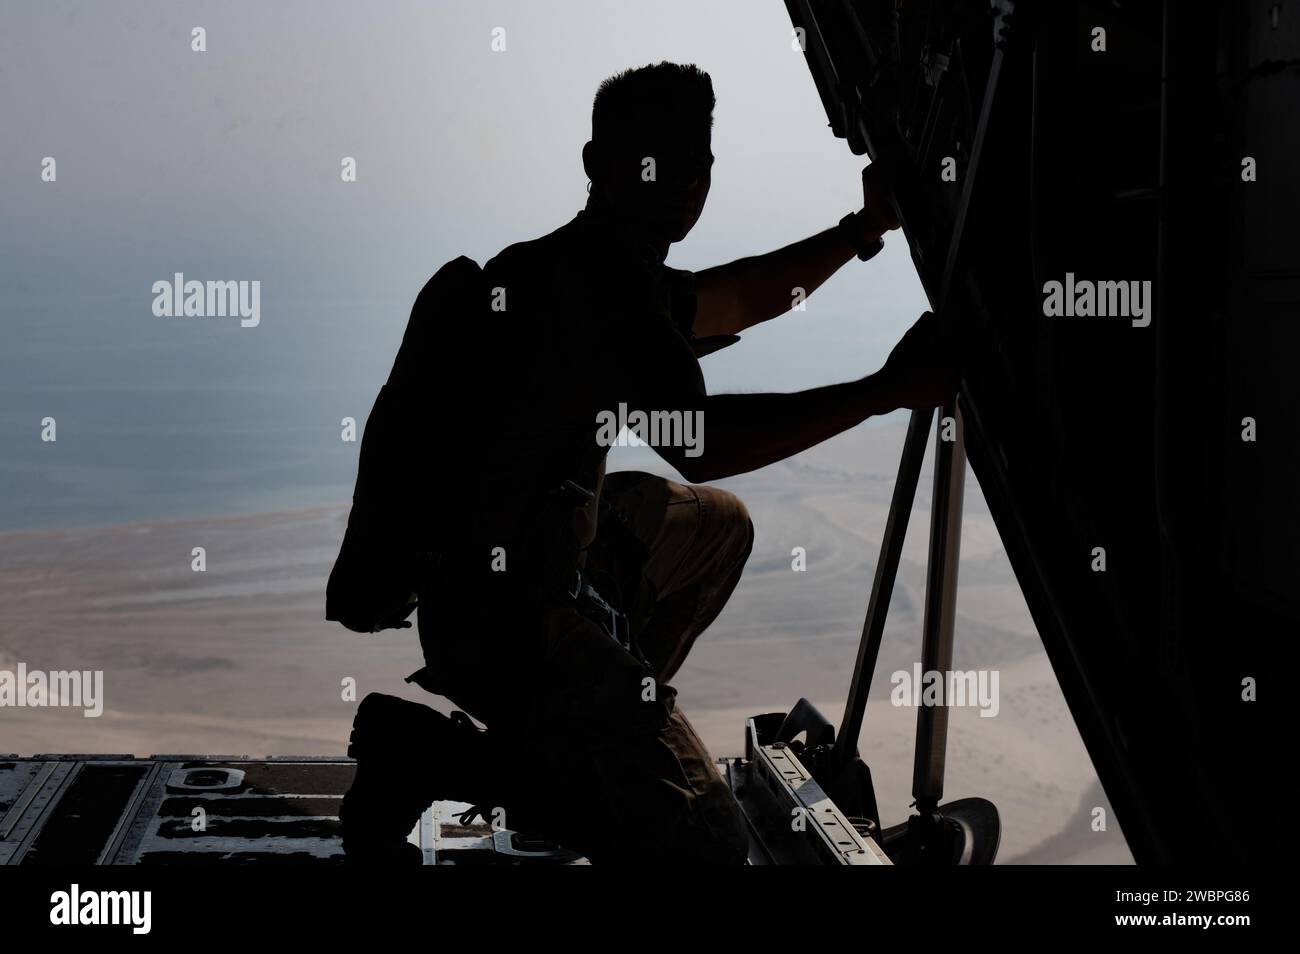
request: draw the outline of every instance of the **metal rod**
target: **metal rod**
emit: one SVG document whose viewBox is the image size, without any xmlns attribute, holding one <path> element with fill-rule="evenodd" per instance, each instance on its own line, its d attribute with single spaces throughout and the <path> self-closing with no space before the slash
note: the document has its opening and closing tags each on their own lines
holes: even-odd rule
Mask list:
<svg viewBox="0 0 1300 954">
<path fill-rule="evenodd" d="M 911 510 L 914 502 L 927 436 L 934 413 L 932 409 L 912 411 L 902 453 L 878 560 L 848 698 L 832 756 L 832 765 L 840 769 L 855 757 L 869 691 L 877 660 L 890 599 L 894 586 Z"/>
<path fill-rule="evenodd" d="M 935 474 L 923 626 L 922 679 L 929 679 L 932 672 L 940 675 L 939 705 L 918 705 L 913 791 L 919 813 L 926 814 L 935 810 L 943 794 L 948 719 L 947 674 L 951 669 L 965 475 L 965 460 L 960 413 L 955 402 L 943 408 L 936 434 Z M 953 418 L 952 440 L 945 440 L 944 418 Z"/>
</svg>

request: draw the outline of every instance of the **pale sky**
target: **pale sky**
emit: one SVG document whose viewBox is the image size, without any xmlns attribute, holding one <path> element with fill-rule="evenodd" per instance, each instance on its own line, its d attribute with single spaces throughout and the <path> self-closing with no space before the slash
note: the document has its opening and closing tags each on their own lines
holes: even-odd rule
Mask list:
<svg viewBox="0 0 1300 954">
<path fill-rule="evenodd" d="M 600 80 L 621 69 L 663 59 L 696 63 L 711 73 L 716 91 L 714 184 L 705 213 L 693 234 L 669 254 L 670 264 L 696 269 L 785 244 L 829 226 L 860 205 L 860 159 L 832 135 L 780 0 L 641 2 L 433 0 L 360 4 L 314 2 L 33 2 L 8 5 L 0 45 L 0 223 L 0 321 L 7 348 L 0 352 L 0 440 L 17 451 L 0 476 L 11 496 L 39 492 L 83 469 L 85 486 L 65 491 L 92 506 L 91 477 L 122 497 L 162 479 L 160 473 L 191 452 L 211 472 L 220 460 L 241 456 L 265 465 L 257 490 L 219 504 L 216 486 L 194 502 L 194 514 L 283 503 L 269 485 L 306 481 L 275 456 L 296 433 L 306 446 L 328 439 L 343 413 L 363 419 L 393 359 L 414 295 L 440 264 L 462 252 L 482 262 L 509 243 L 542 235 L 567 221 L 586 199 L 579 151 L 589 135 L 590 103 Z M 901 234 L 892 233 L 885 252 L 868 264 L 852 262 L 796 312 L 747 333 L 743 344 L 703 362 L 710 390 L 794 390 L 873 372 L 926 303 Z M 151 315 L 151 285 L 178 272 L 200 280 L 260 280 L 262 317 L 258 328 L 164 321 Z M 58 411 L 62 425 L 112 441 L 91 454 L 83 442 L 60 448 L 68 458 L 55 474 L 28 444 L 34 418 Z M 333 464 L 309 468 L 322 484 L 303 499 L 347 499 L 353 474 Z M 209 438 L 188 450 L 157 437 L 182 431 L 189 420 Z M 210 419 L 240 430 L 245 443 L 219 454 L 222 431 Z M 340 161 L 355 156 L 359 181 L 340 181 Z M 207 52 L 190 50 L 194 26 L 206 28 Z M 57 161 L 57 182 L 40 181 L 45 156 Z M 129 446 L 130 461 L 105 474 L 105 462 Z M 505 29 L 506 51 L 490 49 L 495 27 Z"/>
</svg>

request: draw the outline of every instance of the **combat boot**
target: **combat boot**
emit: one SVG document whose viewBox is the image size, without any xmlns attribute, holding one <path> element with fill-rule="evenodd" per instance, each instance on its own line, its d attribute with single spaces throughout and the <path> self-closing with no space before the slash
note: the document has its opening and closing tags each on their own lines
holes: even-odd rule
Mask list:
<svg viewBox="0 0 1300 954">
<path fill-rule="evenodd" d="M 491 761 L 486 757 L 484 735 L 460 712 L 451 719 L 427 706 L 385 694 L 371 693 L 362 700 L 356 713 L 347 754 L 358 763 L 352 787 L 344 797 L 339 815 L 342 827 L 343 845 L 349 864 L 420 864 L 420 849 L 406 839 L 432 801 L 443 799 L 478 801 L 484 791 L 481 769 Z"/>
</svg>

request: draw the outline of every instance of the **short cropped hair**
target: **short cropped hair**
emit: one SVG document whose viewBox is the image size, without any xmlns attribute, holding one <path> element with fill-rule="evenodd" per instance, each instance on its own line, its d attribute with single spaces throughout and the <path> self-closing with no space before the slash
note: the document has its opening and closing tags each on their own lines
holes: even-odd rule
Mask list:
<svg viewBox="0 0 1300 954">
<path fill-rule="evenodd" d="M 712 114 L 716 101 L 710 76 L 693 64 L 662 62 L 624 71 L 606 79 L 599 86 L 592 108 L 592 137 L 594 141 L 626 143 L 637 133 L 649 127 L 657 129 L 712 129 Z"/>
</svg>

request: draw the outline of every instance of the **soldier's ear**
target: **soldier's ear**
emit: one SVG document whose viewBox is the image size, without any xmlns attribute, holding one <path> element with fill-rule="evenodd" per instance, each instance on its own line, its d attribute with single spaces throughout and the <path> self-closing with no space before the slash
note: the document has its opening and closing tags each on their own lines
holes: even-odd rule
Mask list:
<svg viewBox="0 0 1300 954">
<path fill-rule="evenodd" d="M 584 170 L 588 178 L 594 183 L 604 182 L 607 177 L 608 155 L 602 147 L 593 141 L 588 141 L 584 146 L 582 152 L 582 158 Z"/>
</svg>

